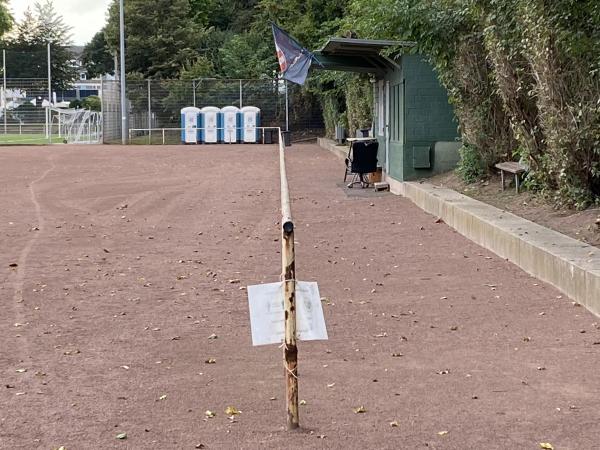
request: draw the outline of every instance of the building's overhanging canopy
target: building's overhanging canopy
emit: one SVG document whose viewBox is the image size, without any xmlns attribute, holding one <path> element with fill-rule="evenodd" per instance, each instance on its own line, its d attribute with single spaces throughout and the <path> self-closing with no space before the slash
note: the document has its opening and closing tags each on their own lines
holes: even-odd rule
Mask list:
<svg viewBox="0 0 600 450">
<path fill-rule="evenodd" d="M 397 66 L 392 59 L 382 55 L 382 50 L 389 47 L 412 47 L 416 45 L 414 42 L 396 41 L 388 40 L 370 40 L 347 38 L 330 38 L 323 48 L 313 53 L 322 66 L 314 63 L 313 67 L 318 69 L 343 71 L 381 75 Z"/>
</svg>

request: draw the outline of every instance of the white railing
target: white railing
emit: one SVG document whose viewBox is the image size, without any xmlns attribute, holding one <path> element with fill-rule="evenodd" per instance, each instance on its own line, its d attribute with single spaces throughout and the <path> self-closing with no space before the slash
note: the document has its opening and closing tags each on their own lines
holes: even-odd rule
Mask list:
<svg viewBox="0 0 600 450">
<path fill-rule="evenodd" d="M 152 137 L 153 133 L 157 133 L 162 139 L 162 143 L 164 146 L 167 142 L 166 137 L 167 132 L 177 132 L 179 133 L 188 131 L 188 132 L 192 131 L 196 132 L 201 131 L 222 131 L 229 132 L 229 139 L 227 143 L 236 143 L 237 139 L 232 141 L 231 133 L 235 132 L 236 136 L 239 131 L 252 130 L 250 131 L 258 130 L 262 132 L 262 138 L 260 143 L 265 143 L 265 131 L 271 131 L 278 134 L 281 138 L 282 131 L 280 127 L 224 127 L 202 128 L 203 127 L 194 128 L 182 128 L 167 127 L 163 128 L 130 128 L 128 134 L 129 138 L 129 142 L 132 142 L 135 133 L 144 133 L 143 137 L 147 134 L 148 139 L 150 144 L 152 141 Z M 242 138 L 239 142 L 245 142 Z"/>
</svg>

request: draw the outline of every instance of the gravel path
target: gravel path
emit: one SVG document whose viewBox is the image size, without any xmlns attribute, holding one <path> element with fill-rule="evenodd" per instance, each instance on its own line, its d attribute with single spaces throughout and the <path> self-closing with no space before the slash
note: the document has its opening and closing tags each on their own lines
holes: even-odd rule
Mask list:
<svg viewBox="0 0 600 450">
<path fill-rule="evenodd" d="M 295 145 L 289 149 L 288 168 L 296 226 L 298 279 L 319 282 L 330 341 L 299 344 L 301 431 L 285 432 L 282 354 L 276 346 L 252 348 L 245 285 L 277 281 L 280 269 L 278 159 L 275 146 L 116 147 L 0 147 L 0 415 L 0 449 L 119 449 L 332 448 L 537 449 L 544 441 L 559 449 L 594 449 L 600 441 L 600 333 L 598 319 L 555 290 L 467 240 L 408 201 L 390 194 L 343 188 L 341 162 L 314 145 Z M 231 420 L 224 412 L 229 405 L 243 411 Z"/>
</svg>

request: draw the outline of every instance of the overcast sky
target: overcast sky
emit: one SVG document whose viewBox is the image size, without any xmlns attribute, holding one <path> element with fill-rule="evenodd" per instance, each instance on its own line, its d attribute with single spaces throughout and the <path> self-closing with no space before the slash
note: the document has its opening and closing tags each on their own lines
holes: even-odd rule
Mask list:
<svg viewBox="0 0 600 450">
<path fill-rule="evenodd" d="M 54 0 L 54 6 L 58 13 L 63 16 L 65 22 L 73 28 L 73 43 L 77 45 L 83 45 L 90 41 L 94 34 L 102 28 L 106 21 L 106 11 L 111 0 Z M 9 0 L 9 4 L 15 18 L 18 22 L 22 17 L 23 13 L 29 5 L 32 9 L 37 0 Z"/>
</svg>

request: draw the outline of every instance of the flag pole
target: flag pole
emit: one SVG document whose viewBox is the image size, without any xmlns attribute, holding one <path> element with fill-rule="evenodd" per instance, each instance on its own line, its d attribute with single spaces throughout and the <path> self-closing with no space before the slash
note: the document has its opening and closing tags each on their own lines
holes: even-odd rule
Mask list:
<svg viewBox="0 0 600 450">
<path fill-rule="evenodd" d="M 289 104 L 288 85 L 288 81 L 284 79 L 285 87 L 285 107 L 286 127 L 286 132 L 290 131 L 289 130 Z"/>
</svg>

